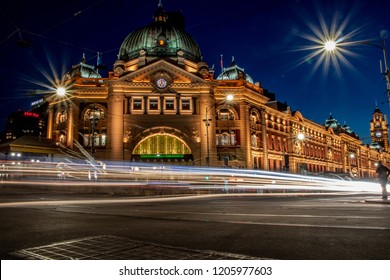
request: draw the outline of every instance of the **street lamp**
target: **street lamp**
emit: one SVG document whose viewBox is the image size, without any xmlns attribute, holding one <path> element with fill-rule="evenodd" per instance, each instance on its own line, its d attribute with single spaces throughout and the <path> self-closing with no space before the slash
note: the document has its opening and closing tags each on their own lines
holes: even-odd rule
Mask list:
<svg viewBox="0 0 390 280">
<path fill-rule="evenodd" d="M 61 86 L 56 89 L 56 94 L 60 97 L 62 97 L 66 95 L 66 89 L 63 87 Z"/>
<path fill-rule="evenodd" d="M 305 139 L 305 135 L 302 133 L 298 133 L 296 137 L 297 140 L 303 141 Z"/>
<path fill-rule="evenodd" d="M 383 53 L 384 66 L 384 70 L 382 66 L 382 61 L 380 61 L 380 71 L 381 75 L 383 75 L 386 81 L 386 89 L 388 101 L 390 104 L 390 73 L 388 63 L 387 51 L 386 48 L 385 39 L 382 39 L 380 45 L 374 44 L 370 42 L 366 41 L 358 41 L 353 44 L 363 44 L 375 47 L 381 49 Z M 331 40 L 327 40 L 329 41 L 325 41 L 323 46 L 325 51 L 329 53 L 336 51 L 337 47 L 337 41 Z"/>
<path fill-rule="evenodd" d="M 90 111 L 89 120 L 90 118 L 91 126 L 91 153 L 92 157 L 94 157 L 95 149 L 95 128 L 97 125 L 100 118 L 100 110 L 96 110 L 96 108 L 92 108 Z"/>
<path fill-rule="evenodd" d="M 209 135 L 209 131 L 210 121 L 213 119 L 209 119 L 209 114 L 208 116 L 209 111 L 219 102 L 215 101 L 210 107 L 206 107 L 206 112 L 204 121 L 206 126 L 206 137 L 207 155 L 206 160 L 208 168 L 210 165 L 210 150 Z M 234 95 L 232 94 L 228 94 L 226 97 L 225 101 L 231 101 L 234 99 Z"/>
<path fill-rule="evenodd" d="M 298 150 L 295 149 L 295 145 L 296 143 L 304 141 L 306 138 L 305 134 L 301 132 L 300 132 L 290 137 L 288 137 L 287 140 L 291 140 L 292 141 L 288 141 L 288 146 L 290 146 L 292 148 L 288 148 L 288 155 L 284 154 L 284 166 L 286 170 L 286 171 L 290 171 L 290 152 L 291 154 L 291 155 L 296 154 L 298 154 L 299 156 Z M 290 145 L 291 142 L 291 146 Z"/>
</svg>

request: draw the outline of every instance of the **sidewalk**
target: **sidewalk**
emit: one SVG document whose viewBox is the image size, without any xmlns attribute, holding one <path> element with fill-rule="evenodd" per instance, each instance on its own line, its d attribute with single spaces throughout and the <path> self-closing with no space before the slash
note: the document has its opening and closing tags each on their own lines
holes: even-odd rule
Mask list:
<svg viewBox="0 0 390 280">
<path fill-rule="evenodd" d="M 259 259 L 250 256 L 206 250 L 193 250 L 185 248 L 169 246 L 133 240 L 115 236 L 107 235 L 101 236 L 94 236 L 80 239 L 70 240 L 38 247 L 23 249 L 9 254 L 12 259 L 39 260 L 250 260 Z"/>
</svg>

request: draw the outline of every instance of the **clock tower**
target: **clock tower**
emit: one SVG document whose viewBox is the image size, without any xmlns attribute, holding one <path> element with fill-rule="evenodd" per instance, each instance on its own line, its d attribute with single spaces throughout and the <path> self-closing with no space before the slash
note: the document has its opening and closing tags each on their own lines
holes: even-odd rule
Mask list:
<svg viewBox="0 0 390 280">
<path fill-rule="evenodd" d="M 377 105 L 372 116 L 372 120 L 370 122 L 370 129 L 371 139 L 373 144 L 376 143 L 380 145 L 384 150 L 385 151 L 389 151 L 388 130 L 388 124 L 386 116 L 379 110 L 378 106 Z"/>
</svg>

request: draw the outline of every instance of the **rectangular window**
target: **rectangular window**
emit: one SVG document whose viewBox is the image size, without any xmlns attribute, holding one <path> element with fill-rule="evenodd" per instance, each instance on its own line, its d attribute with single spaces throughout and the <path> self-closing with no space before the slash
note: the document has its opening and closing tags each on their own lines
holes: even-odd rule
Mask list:
<svg viewBox="0 0 390 280">
<path fill-rule="evenodd" d="M 102 141 L 101 145 L 103 146 L 106 146 L 106 136 L 107 135 L 103 134 L 101 136 L 101 143 Z"/>
<path fill-rule="evenodd" d="M 158 110 L 158 98 L 150 98 L 149 101 L 149 110 Z"/>
<path fill-rule="evenodd" d="M 182 109 L 183 110 L 190 110 L 191 108 L 190 103 L 190 99 L 183 99 L 181 100 L 182 106 L 181 110 Z"/>
<path fill-rule="evenodd" d="M 172 110 L 176 109 L 174 107 L 174 99 L 166 99 L 165 102 L 165 110 Z"/>
<path fill-rule="evenodd" d="M 133 110 L 142 110 L 142 98 L 134 98 L 133 101 Z"/>
</svg>

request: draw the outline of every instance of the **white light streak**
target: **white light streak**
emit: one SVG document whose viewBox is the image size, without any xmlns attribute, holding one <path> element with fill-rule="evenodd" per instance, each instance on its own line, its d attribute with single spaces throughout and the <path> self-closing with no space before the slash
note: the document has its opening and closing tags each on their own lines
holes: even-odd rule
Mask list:
<svg viewBox="0 0 390 280">
<path fill-rule="evenodd" d="M 254 170 L 191 167 L 191 168 L 180 166 L 149 165 L 143 164 L 125 166 L 107 162 L 102 166 L 89 163 L 72 163 L 68 162 L 52 163 L 21 161 L 17 166 L 11 161 L 3 161 L 1 170 L 3 186 L 44 186 L 55 189 L 61 187 L 80 188 L 92 186 L 114 188 L 118 187 L 137 188 L 149 187 L 165 189 L 174 188 L 198 190 L 218 189 L 222 191 L 233 191 L 247 193 L 262 193 L 266 190 L 274 192 L 280 191 L 289 192 L 339 192 L 346 193 L 361 192 L 380 193 L 380 187 L 377 182 L 367 181 L 350 181 L 328 178 L 316 175 L 309 176 L 294 174 Z M 96 173 L 96 179 L 90 175 Z"/>
</svg>

